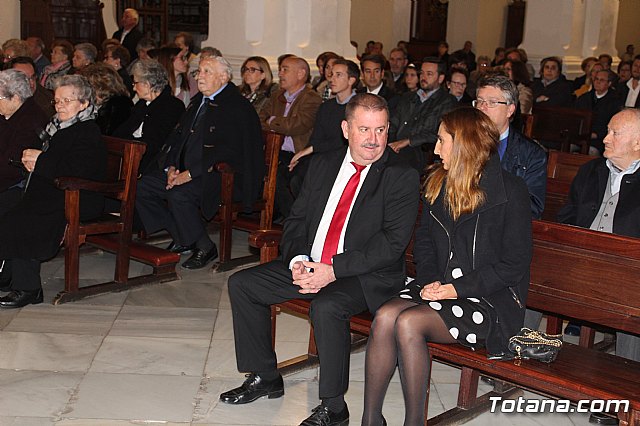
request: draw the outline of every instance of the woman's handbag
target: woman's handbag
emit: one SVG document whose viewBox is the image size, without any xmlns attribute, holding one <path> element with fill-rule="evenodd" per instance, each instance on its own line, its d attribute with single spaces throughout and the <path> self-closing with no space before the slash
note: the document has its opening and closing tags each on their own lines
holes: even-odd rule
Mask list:
<svg viewBox="0 0 640 426">
<path fill-rule="evenodd" d="M 515 355 L 516 359 L 535 359 L 542 362 L 549 363 L 553 362 L 556 358 L 562 346 L 561 335 L 551 335 L 535 330 L 523 327 L 518 334 L 510 338 L 508 347 Z"/>
</svg>

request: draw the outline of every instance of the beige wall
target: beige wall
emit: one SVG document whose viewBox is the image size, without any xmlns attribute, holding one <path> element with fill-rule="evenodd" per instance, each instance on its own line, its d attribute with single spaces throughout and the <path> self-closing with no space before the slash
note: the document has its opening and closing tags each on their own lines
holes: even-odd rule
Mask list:
<svg viewBox="0 0 640 426">
<path fill-rule="evenodd" d="M 618 24 L 615 44 L 620 56 L 625 52 L 627 44 L 635 44 L 635 54 L 640 54 L 640 32 L 638 28 L 640 13 L 640 1 L 636 0 L 620 0 L 620 4 L 618 18 Z"/>
<path fill-rule="evenodd" d="M 11 1 L 2 1 L 2 13 L 0 13 L 0 44 L 8 39 L 15 38 L 20 38 L 20 2 L 12 0 Z"/>
<path fill-rule="evenodd" d="M 370 40 L 381 41 L 384 46 L 383 54 L 387 55 L 390 49 L 396 46 L 397 40 L 393 39 L 392 18 L 394 11 L 394 0 L 352 0 L 351 19 L 351 40 L 358 42 L 358 53 L 361 54 L 364 50 L 366 46 L 366 42 Z M 407 25 L 409 25 L 409 19 L 407 19 Z"/>
<path fill-rule="evenodd" d="M 448 10 L 447 37 L 451 52 L 461 49 L 465 41 L 470 40 L 473 44 L 473 50 L 476 56 L 486 55 L 492 58 L 496 47 L 503 46 L 506 29 L 506 21 L 508 0 L 450 0 Z"/>
</svg>

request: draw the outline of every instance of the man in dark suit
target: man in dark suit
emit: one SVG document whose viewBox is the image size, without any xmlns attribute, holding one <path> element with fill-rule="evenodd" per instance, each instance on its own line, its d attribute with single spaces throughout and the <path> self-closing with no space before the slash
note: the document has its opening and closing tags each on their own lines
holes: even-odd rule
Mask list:
<svg viewBox="0 0 640 426">
<path fill-rule="evenodd" d="M 544 58 L 541 62 L 540 78 L 533 81 L 532 88 L 534 101 L 536 105 L 554 107 L 570 107 L 573 103 L 572 86 L 562 73 L 562 60 L 557 56 Z"/>
<path fill-rule="evenodd" d="M 399 94 L 405 93 L 408 89 L 404 81 L 404 73 L 405 69 L 408 64 L 408 56 L 406 50 L 399 47 L 391 49 L 389 56 L 390 71 L 392 79 L 392 81 L 388 81 L 388 84 L 393 87 L 395 92 Z"/>
<path fill-rule="evenodd" d="M 216 162 L 227 162 L 236 172 L 234 182 L 234 195 L 248 210 L 257 198 L 263 176 L 263 143 L 258 116 L 251 104 L 242 96 L 231 81 L 231 65 L 222 57 L 211 57 L 201 60 L 196 78 L 200 93 L 195 96 L 165 144 L 170 148 L 165 165 L 165 170 L 158 170 L 147 174 L 139 181 L 136 207 L 148 234 L 165 228 L 174 239 L 168 249 L 178 253 L 193 251 L 192 256 L 181 265 L 188 269 L 199 269 L 217 257 L 217 248 L 208 236 L 201 214 L 208 220 L 216 214 L 220 203 L 221 175 L 213 169 Z"/>
<path fill-rule="evenodd" d="M 415 168 L 422 173 L 425 165 L 424 156 L 421 145 L 430 144 L 435 146 L 440 119 L 442 115 L 458 106 L 456 98 L 445 91 L 442 87 L 446 71 L 446 64 L 434 57 L 428 57 L 423 60 L 420 76 L 420 89 L 416 92 L 407 93 L 400 100 L 396 112 L 391 115 L 389 135 L 390 147 L 402 156 Z"/>
<path fill-rule="evenodd" d="M 314 156 L 301 191 L 284 226 L 281 248 L 281 259 L 239 272 L 230 277 L 228 284 L 232 307 L 238 370 L 252 372 L 241 386 L 221 394 L 221 401 L 231 404 L 249 403 L 263 396 L 276 399 L 284 394 L 283 381 L 276 368 L 276 356 L 271 346 L 270 305 L 296 298 L 312 300 L 310 315 L 314 329 L 320 364 L 320 397 L 323 401 L 301 425 L 344 425 L 348 423 L 349 413 L 343 398 L 348 386 L 350 346 L 349 320 L 351 316 L 366 310 L 374 313 L 379 306 L 398 292 L 404 285 L 404 255 L 416 218 L 419 194 L 418 174 L 386 147 L 388 120 L 387 104 L 381 97 L 369 94 L 358 94 L 351 99 L 346 108 L 346 118 L 340 126 L 349 143 L 348 147 Z"/>
<path fill-rule="evenodd" d="M 381 55 L 376 54 L 363 57 L 361 61 L 361 68 L 364 86 L 356 91 L 359 93 L 370 93 L 378 95 L 382 97 L 387 101 L 389 109 L 392 115 L 398 102 L 398 97 L 393 88 L 386 85 L 383 78 L 384 74 L 385 58 Z"/>
<path fill-rule="evenodd" d="M 124 10 L 120 23 L 121 27 L 113 34 L 112 38 L 119 40 L 122 46 L 123 46 L 130 52 L 130 60 L 131 62 L 137 59 L 138 55 L 136 49 L 138 42 L 143 38 L 143 34 L 136 28 L 138 24 L 139 18 L 137 10 L 130 8 Z"/>
</svg>

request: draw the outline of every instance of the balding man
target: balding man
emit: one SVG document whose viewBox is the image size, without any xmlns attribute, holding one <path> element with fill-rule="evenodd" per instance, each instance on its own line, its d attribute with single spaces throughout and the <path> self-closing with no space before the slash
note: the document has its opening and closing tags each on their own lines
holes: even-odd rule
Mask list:
<svg viewBox="0 0 640 426">
<path fill-rule="evenodd" d="M 192 100 L 177 126 L 168 138 L 165 146 L 170 147 L 164 170 L 157 170 L 147 174 L 139 181 L 136 207 L 147 232 L 152 233 L 164 229 L 174 238 L 168 250 L 178 253 L 193 251 L 192 256 L 181 265 L 188 269 L 200 269 L 217 257 L 217 248 L 208 235 L 201 214 L 208 220 L 216 214 L 220 203 L 221 176 L 214 168 L 214 163 L 223 162 L 230 164 L 236 172 L 234 183 L 234 196 L 249 209 L 257 198 L 263 176 L 263 143 L 258 116 L 251 104 L 241 95 L 231 80 L 231 66 L 223 57 L 210 57 L 201 60 L 196 76 L 199 92 Z"/>
<path fill-rule="evenodd" d="M 139 21 L 139 16 L 137 10 L 130 8 L 124 10 L 123 14 L 120 21 L 120 28 L 113 34 L 112 38 L 116 39 L 130 52 L 130 60 L 133 61 L 138 58 L 138 55 L 136 49 L 138 42 L 143 38 L 143 34 L 136 28 Z"/>
<path fill-rule="evenodd" d="M 604 145 L 604 158 L 597 158 L 587 163 L 580 168 L 572 183 L 568 202 L 558 214 L 558 221 L 598 231 L 640 238 L 640 110 L 628 108 L 613 116 L 608 125 L 606 136 L 603 141 Z M 640 337 L 618 332 L 616 340 L 616 355 L 640 362 Z M 589 421 L 605 424 L 617 424 L 610 419 L 594 413 Z"/>
<path fill-rule="evenodd" d="M 296 177 L 296 169 L 290 172 L 288 167 L 295 153 L 299 152 L 306 148 L 309 142 L 318 109 L 322 101 L 320 95 L 307 86 L 310 70 L 308 63 L 304 59 L 294 56 L 289 56 L 281 62 L 278 73 L 280 86 L 280 90 L 271 98 L 261 112 L 260 117 L 263 128 L 267 130 L 272 130 L 286 136 L 280 154 L 276 188 L 276 206 L 282 218 L 288 216 L 295 197 L 291 191 L 291 183 Z"/>
</svg>

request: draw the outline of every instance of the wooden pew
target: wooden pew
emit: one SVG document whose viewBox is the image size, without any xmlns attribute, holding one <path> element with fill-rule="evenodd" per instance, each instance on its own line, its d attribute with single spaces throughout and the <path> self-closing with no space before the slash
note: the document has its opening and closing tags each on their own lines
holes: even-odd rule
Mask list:
<svg viewBox="0 0 640 426">
<path fill-rule="evenodd" d="M 56 186 L 65 191 L 65 212 L 67 223 L 64 241 L 65 265 L 65 289 L 54 298 L 53 303 L 57 304 L 111 291 L 121 291 L 138 285 L 168 281 L 178 279 L 175 266 L 180 259 L 179 255 L 151 246 L 131 241 L 133 217 L 139 162 L 146 149 L 146 145 L 139 142 L 103 136 L 108 152 L 107 180 L 102 183 L 74 177 L 63 177 L 56 179 Z M 79 249 L 85 243 L 116 254 L 115 272 L 113 281 L 83 287 L 79 287 Z M 101 193 L 120 202 L 119 214 L 107 214 L 97 220 L 89 222 L 80 222 L 79 215 L 80 190 L 88 190 Z M 152 266 L 153 270 L 151 274 L 129 278 L 129 265 L 132 258 Z"/>
<path fill-rule="evenodd" d="M 570 152 L 570 144 L 578 144 L 581 148 L 581 153 L 587 154 L 591 135 L 592 112 L 587 110 L 581 110 L 570 108 L 552 107 L 534 106 L 532 121 L 529 126 L 529 137 L 537 140 L 544 145 L 565 152 Z"/>
<path fill-rule="evenodd" d="M 237 229 L 245 231 L 267 230 L 273 227 L 273 211 L 275 198 L 276 178 L 280 151 L 284 139 L 284 135 L 269 131 L 263 131 L 263 136 L 265 140 L 264 155 L 266 169 L 264 179 L 262 197 L 254 203 L 253 210 L 259 214 L 251 216 L 237 215 L 244 210 L 242 203 L 233 201 L 234 170 L 228 163 L 216 163 L 216 170 L 222 174 L 222 183 L 221 204 L 218 216 L 214 219 L 220 226 L 219 258 L 212 269 L 218 272 L 230 270 L 244 264 L 256 261 L 258 257 L 252 256 L 231 259 L 232 235 L 232 230 Z"/>
<path fill-rule="evenodd" d="M 556 334 L 561 331 L 562 318 L 568 318 L 621 331 L 638 334 L 640 330 L 640 248 L 640 240 L 570 226 L 539 221 L 533 221 L 534 253 L 531 269 L 531 280 L 527 307 L 548 313 L 547 332 Z M 519 392 L 515 388 L 502 395 L 494 391 L 478 397 L 477 391 L 479 375 L 488 375 L 526 389 L 575 402 L 582 399 L 629 400 L 629 412 L 618 411 L 619 424 L 640 426 L 640 363 L 593 350 L 587 347 L 588 336 L 583 336 L 579 345 L 565 344 L 556 361 L 551 365 L 529 360 L 496 361 L 487 359 L 485 350 L 472 351 L 461 345 L 429 344 L 432 357 L 439 361 L 461 367 L 461 376 L 457 407 L 429 420 L 429 424 L 457 424 L 472 419 L 490 407 L 490 398 L 496 396 L 508 398 Z M 284 374 L 317 364 L 317 354 L 311 329 L 308 354 L 278 364 Z M 272 333 L 275 338 L 275 322 L 277 310 L 282 309 L 308 316 L 310 301 L 292 300 L 272 308 Z M 272 231 L 252 235 L 251 243 L 273 255 L 279 239 L 278 233 Z M 352 317 L 351 328 L 353 333 L 368 335 L 372 317 L 365 313 Z M 414 274 L 411 247 L 407 251 L 408 273 Z M 424 412 L 428 418 L 428 401 Z"/>
<path fill-rule="evenodd" d="M 596 158 L 594 157 L 582 154 L 574 154 L 557 151 L 549 151 L 547 167 L 547 182 L 545 202 L 545 207 L 542 216 L 542 220 L 553 222 L 557 221 L 557 213 L 566 203 L 568 199 L 571 184 L 580 166 Z"/>
</svg>

